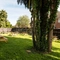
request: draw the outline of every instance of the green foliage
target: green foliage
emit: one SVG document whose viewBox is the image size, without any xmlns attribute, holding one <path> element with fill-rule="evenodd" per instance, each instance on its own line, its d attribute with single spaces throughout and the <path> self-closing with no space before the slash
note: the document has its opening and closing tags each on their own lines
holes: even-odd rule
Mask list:
<svg viewBox="0 0 60 60">
<path fill-rule="evenodd" d="M 19 18 L 17 21 L 16 26 L 22 28 L 30 27 L 29 26 L 29 20 L 28 16 L 25 15 L 20 17 Z"/>
<path fill-rule="evenodd" d="M 12 28 L 12 25 L 7 19 L 6 22 L 6 27 L 10 28 L 11 26 Z"/>
<path fill-rule="evenodd" d="M 7 17 L 7 12 L 3 10 L 1 10 L 0 13 L 0 27 L 6 27 L 6 22 L 5 24 Z"/>
<path fill-rule="evenodd" d="M 8 20 L 7 19 L 7 12 L 5 10 L 1 10 L 0 13 L 0 27 L 2 27 L 6 28 L 7 27 L 11 27 L 12 26 Z"/>
</svg>

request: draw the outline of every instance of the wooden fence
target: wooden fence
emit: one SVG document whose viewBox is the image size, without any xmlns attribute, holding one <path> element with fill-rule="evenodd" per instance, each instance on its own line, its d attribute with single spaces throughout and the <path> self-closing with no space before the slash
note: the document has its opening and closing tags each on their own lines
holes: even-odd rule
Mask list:
<svg viewBox="0 0 60 60">
<path fill-rule="evenodd" d="M 11 32 L 12 28 L 0 28 L 0 33 L 4 33 Z"/>
<path fill-rule="evenodd" d="M 53 36 L 58 36 L 56 37 L 60 39 L 60 29 L 54 29 L 53 32 Z"/>
<path fill-rule="evenodd" d="M 32 28 L 0 28 L 0 33 L 2 33 L 13 32 L 26 33 L 32 34 L 31 29 Z M 54 29 L 53 32 L 53 36 L 58 36 L 56 37 L 60 38 L 60 29 Z"/>
<path fill-rule="evenodd" d="M 31 33 L 31 28 L 12 28 L 11 31 L 14 32 L 24 33 L 28 33 L 31 34 L 32 32 Z"/>
<path fill-rule="evenodd" d="M 25 33 L 27 33 L 31 34 L 31 28 L 0 28 L 0 33 L 2 33 L 13 32 Z"/>
</svg>

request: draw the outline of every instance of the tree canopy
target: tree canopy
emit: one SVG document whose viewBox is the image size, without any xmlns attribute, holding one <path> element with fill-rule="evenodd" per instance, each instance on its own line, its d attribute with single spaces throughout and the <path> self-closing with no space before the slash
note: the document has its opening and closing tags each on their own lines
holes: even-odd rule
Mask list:
<svg viewBox="0 0 60 60">
<path fill-rule="evenodd" d="M 8 16 L 6 11 L 5 10 L 1 10 L 0 13 L 0 27 L 8 27 L 12 25 L 10 23 L 7 19 Z"/>
<path fill-rule="evenodd" d="M 20 17 L 19 18 L 17 21 L 16 26 L 21 28 L 25 28 L 29 27 L 30 24 L 29 23 L 30 20 L 29 20 L 28 16 L 25 15 Z"/>
</svg>

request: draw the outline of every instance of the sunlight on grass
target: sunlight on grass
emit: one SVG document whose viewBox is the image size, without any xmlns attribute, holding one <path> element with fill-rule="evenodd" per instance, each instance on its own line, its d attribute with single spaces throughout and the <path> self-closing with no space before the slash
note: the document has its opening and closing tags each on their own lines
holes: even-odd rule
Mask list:
<svg viewBox="0 0 60 60">
<path fill-rule="evenodd" d="M 53 47 L 60 48 L 60 43 L 54 42 L 53 43 Z"/>
<path fill-rule="evenodd" d="M 19 38 L 20 37 L 21 38 L 25 38 L 32 39 L 32 36 L 27 34 L 19 34 L 15 36 Z"/>
<path fill-rule="evenodd" d="M 7 34 L 0 34 L 0 35 L 5 36 L 9 36 L 10 35 L 12 37 L 23 38 L 27 38 L 32 40 L 32 36 L 28 34 L 24 33 L 26 34 L 23 33 L 22 35 L 22 33 L 13 35 L 15 34 L 12 33 L 9 33 Z"/>
<path fill-rule="evenodd" d="M 1 35 L 2 35 L 8 38 L 8 42 L 7 43 L 3 42 L 0 42 L 0 60 L 60 60 L 60 40 L 53 41 L 52 44 L 52 52 L 48 54 L 42 54 L 37 52 L 33 50 L 31 50 L 33 46 L 32 40 L 32 36 L 27 34 L 13 34 L 9 33 L 7 34 L 0 34 Z M 32 52 L 27 52 L 27 51 L 31 51 Z"/>
<path fill-rule="evenodd" d="M 58 56 L 50 55 L 49 54 L 47 55 L 53 58 L 57 58 L 56 59 L 60 60 L 60 58 L 56 57 Z"/>
<path fill-rule="evenodd" d="M 56 50 L 53 51 L 58 52 L 60 53 L 60 40 L 56 40 L 52 42 L 53 47 L 57 48 L 56 49 Z"/>
</svg>

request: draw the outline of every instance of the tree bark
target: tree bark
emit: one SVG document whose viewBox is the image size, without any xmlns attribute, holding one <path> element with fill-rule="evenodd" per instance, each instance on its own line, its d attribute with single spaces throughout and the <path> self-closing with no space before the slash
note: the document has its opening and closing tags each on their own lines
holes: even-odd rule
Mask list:
<svg viewBox="0 0 60 60">
<path fill-rule="evenodd" d="M 48 40 L 48 52 L 51 52 L 52 47 L 52 43 L 53 33 L 53 29 L 51 29 L 53 25 L 54 24 L 51 24 L 51 28 L 49 29 L 50 31 L 48 33 L 48 38 L 47 36 Z"/>
<path fill-rule="evenodd" d="M 35 36 L 35 17 L 31 17 L 31 22 L 32 34 L 33 43 L 34 49 L 36 47 Z M 32 19 L 33 19 L 33 20 L 32 21 Z"/>
</svg>

